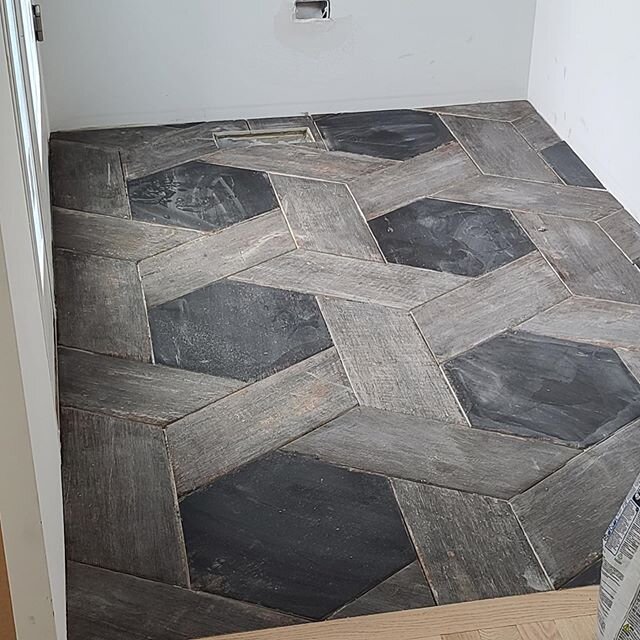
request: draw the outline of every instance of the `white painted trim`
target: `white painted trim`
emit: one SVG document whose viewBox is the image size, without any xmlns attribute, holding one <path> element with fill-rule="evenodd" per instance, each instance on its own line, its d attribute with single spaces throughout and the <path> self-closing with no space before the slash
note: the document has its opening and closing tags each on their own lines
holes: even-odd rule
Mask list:
<svg viewBox="0 0 640 640">
<path fill-rule="evenodd" d="M 52 334 L 53 306 L 50 297 L 41 295 L 30 225 L 30 211 L 25 187 L 24 172 L 4 30 L 0 30 L 0 151 L 2 155 L 0 221 L 0 402 L 3 411 L 0 432 L 0 467 L 2 474 L 0 485 L 0 519 L 4 536 L 6 559 L 18 640 L 65 640 L 64 554 L 59 440 L 56 410 L 53 354 L 48 343 Z"/>
</svg>

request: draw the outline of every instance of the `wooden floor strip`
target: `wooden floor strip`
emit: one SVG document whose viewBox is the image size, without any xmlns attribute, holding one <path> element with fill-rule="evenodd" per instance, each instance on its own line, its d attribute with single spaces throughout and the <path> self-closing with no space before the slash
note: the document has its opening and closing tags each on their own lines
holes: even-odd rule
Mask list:
<svg viewBox="0 0 640 640">
<path fill-rule="evenodd" d="M 565 636 L 559 636 L 558 640 L 573 640 L 575 636 L 567 635 L 572 627 L 585 629 L 586 635 L 580 636 L 580 640 L 591 640 L 590 633 L 597 605 L 598 587 L 585 587 L 571 590 L 540 593 L 397 612 L 307 624 L 300 626 L 220 636 L 215 640 L 437 640 L 461 640 L 487 640 L 492 637 L 479 635 L 487 630 L 517 626 L 519 631 L 528 626 L 561 619 Z M 524 640 L 547 640 L 547 638 L 530 634 Z M 549 640 L 556 640 L 552 635 Z"/>
</svg>

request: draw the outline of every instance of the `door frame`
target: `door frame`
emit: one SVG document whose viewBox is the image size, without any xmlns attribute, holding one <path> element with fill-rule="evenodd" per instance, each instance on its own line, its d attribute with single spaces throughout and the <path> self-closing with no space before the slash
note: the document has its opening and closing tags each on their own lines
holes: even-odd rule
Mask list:
<svg viewBox="0 0 640 640">
<path fill-rule="evenodd" d="M 15 90 L 21 74 L 8 43 L 8 12 L 13 4 L 8 0 L 0 0 L 0 151 L 3 169 L 0 176 L 0 297 L 0 404 L 2 411 L 0 434 L 0 467 L 3 477 L 0 483 L 0 515 L 8 579 L 17 640 L 62 640 L 66 637 L 65 620 L 65 570 L 59 434 L 56 406 L 55 360 L 53 355 L 54 311 L 50 282 L 44 282 L 40 274 L 51 272 L 50 234 L 46 239 L 46 269 L 42 271 L 34 241 L 33 220 L 35 214 L 28 176 L 28 152 L 21 127 L 26 118 Z M 47 131 L 44 126 L 42 136 L 44 144 L 40 152 L 37 204 L 48 227 L 50 213 L 46 183 Z M 16 0 L 22 10 L 28 9 L 29 0 Z M 20 35 L 26 39 L 35 35 L 26 32 Z M 26 113 L 31 122 L 34 114 Z"/>
</svg>

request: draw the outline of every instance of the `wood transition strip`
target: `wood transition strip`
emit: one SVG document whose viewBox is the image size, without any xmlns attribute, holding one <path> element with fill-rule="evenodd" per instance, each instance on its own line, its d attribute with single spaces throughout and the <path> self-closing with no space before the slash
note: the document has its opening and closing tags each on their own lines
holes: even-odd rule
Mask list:
<svg viewBox="0 0 640 640">
<path fill-rule="evenodd" d="M 596 612 L 598 587 L 585 587 L 576 589 L 539 593 L 448 605 L 307 624 L 301 626 L 219 636 L 215 640 L 437 640 L 450 634 L 479 634 L 482 630 L 594 616 Z M 595 628 L 593 639 L 586 637 L 582 640 L 595 640 Z"/>
</svg>

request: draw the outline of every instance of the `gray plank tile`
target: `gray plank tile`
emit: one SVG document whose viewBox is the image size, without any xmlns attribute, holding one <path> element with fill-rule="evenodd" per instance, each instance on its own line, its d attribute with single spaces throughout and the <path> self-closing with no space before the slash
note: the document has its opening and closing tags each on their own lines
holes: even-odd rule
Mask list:
<svg viewBox="0 0 640 640">
<path fill-rule="evenodd" d="M 289 625 L 303 620 L 254 605 L 218 596 L 193 591 L 77 563 L 70 562 L 67 569 L 67 595 L 69 640 L 174 640 L 192 640 L 193 638 Z"/>
<path fill-rule="evenodd" d="M 148 144 L 164 133 L 172 130 L 170 126 L 162 125 L 158 126 L 124 127 L 100 129 L 86 129 L 54 132 L 50 135 L 52 140 L 64 140 L 121 150 L 136 146 Z"/>
<path fill-rule="evenodd" d="M 417 156 L 401 163 L 356 179 L 350 182 L 350 187 L 355 198 L 367 219 L 374 218 L 394 209 L 424 197 L 432 195 L 456 182 L 461 182 L 477 175 L 479 171 L 467 155 L 457 143 L 450 143 L 428 153 Z"/>
<path fill-rule="evenodd" d="M 535 252 L 460 287 L 415 309 L 413 314 L 420 329 L 438 360 L 446 360 L 558 303 L 570 295 L 559 279 L 540 254 Z"/>
<path fill-rule="evenodd" d="M 549 124 L 535 111 L 528 115 L 513 121 L 513 125 L 517 130 L 533 148 L 539 151 L 553 145 L 561 140 Z"/>
<path fill-rule="evenodd" d="M 513 101 L 493 102 L 442 106 L 429 108 L 429 110 L 435 111 L 440 113 L 481 118 L 500 121 L 509 122 L 522 118 L 536 112 L 529 102 L 524 100 L 517 100 Z"/>
<path fill-rule="evenodd" d="M 393 485 L 408 527 L 418 550 L 418 555 L 427 575 L 437 603 L 443 604 L 543 591 L 551 588 L 508 503 L 492 498 L 398 480 L 394 480 Z"/>
<path fill-rule="evenodd" d="M 522 324 L 520 328 L 529 332 L 610 347 L 621 347 L 629 349 L 640 349 L 640 306 L 595 299 L 573 297 L 550 309 L 539 314 Z"/>
<path fill-rule="evenodd" d="M 130 218 L 130 213 L 120 156 L 118 150 L 95 147 L 63 140 L 52 140 L 50 144 L 50 156 L 49 160 L 51 193 L 51 201 L 54 206 L 104 214 L 124 218 Z"/>
<path fill-rule="evenodd" d="M 222 149 L 201 159 L 216 164 L 270 172 L 276 174 L 284 174 L 294 176 L 333 181 L 344 181 L 395 165 L 396 161 L 340 152 L 333 152 L 296 146 L 276 145 L 253 145 L 249 147 L 238 147 Z"/>
<path fill-rule="evenodd" d="M 640 421 L 636 421 L 603 442 L 591 448 L 572 460 L 563 468 L 529 490 L 512 500 L 512 505 L 543 565 L 555 585 L 563 584 L 595 561 L 601 554 L 603 536 L 608 526 L 640 471 L 640 442 L 637 437 Z"/>
<path fill-rule="evenodd" d="M 198 237 L 199 233 L 195 231 L 139 222 L 132 220 L 124 220 L 113 217 L 53 207 L 53 234 L 54 244 L 57 248 L 118 259 L 137 261 L 167 250 Z"/>
<path fill-rule="evenodd" d="M 467 282 L 467 278 L 437 271 L 416 268 L 404 265 L 387 264 L 303 250 L 297 250 L 238 273 L 231 279 L 260 285 L 383 305 L 408 310 L 425 301 L 438 296 Z"/>
<path fill-rule="evenodd" d="M 241 388 L 245 384 L 241 381 L 201 374 L 158 365 L 137 362 L 70 349 L 61 348 L 58 353 L 60 405 L 103 413 L 140 422 L 163 425 L 178 419 Z"/>
<path fill-rule="evenodd" d="M 177 512 L 177 504 L 163 432 L 151 426 L 102 415 L 93 414 L 64 408 L 61 413 L 62 465 L 66 553 L 69 559 L 172 584 L 188 585 L 188 572 L 182 531 Z"/>
<path fill-rule="evenodd" d="M 454 422 L 462 422 L 462 415 L 442 373 L 410 316 L 404 312 L 375 305 L 327 298 L 320 298 L 321 309 L 352 385 L 360 404 L 371 407 Z"/>
<path fill-rule="evenodd" d="M 151 347 L 149 329 L 140 281 L 135 264 L 125 261 L 58 250 L 55 254 L 56 295 L 58 336 L 59 344 L 116 356 L 145 361 L 151 361 Z"/>
<path fill-rule="evenodd" d="M 555 183 L 560 182 L 557 176 L 547 165 L 510 123 L 479 119 L 443 115 L 443 119 L 445 123 L 484 173 L 493 175 Z"/>
<path fill-rule="evenodd" d="M 640 223 L 624 209 L 598 221 L 598 223 L 603 229 L 634 263 L 638 264 L 640 260 Z"/>
<path fill-rule="evenodd" d="M 585 296 L 638 304 L 640 300 L 640 271 L 627 258 L 603 231 L 599 226 L 591 222 L 545 215 L 525 214 L 518 212 L 516 216 L 534 242 L 551 263 L 573 293 Z"/>
<path fill-rule="evenodd" d="M 138 146 L 123 152 L 123 163 L 127 180 L 134 179 L 205 156 L 215 151 L 217 147 L 214 137 L 214 133 L 221 130 L 242 130 L 247 128 L 247 124 L 242 121 L 231 121 L 227 122 L 207 122 L 185 127 L 174 128 L 157 137 L 148 144 Z"/>
<path fill-rule="evenodd" d="M 620 348 L 615 350 L 623 362 L 635 378 L 640 382 L 640 352 L 636 351 L 631 351 Z"/>
<path fill-rule="evenodd" d="M 204 485 L 267 452 L 318 427 L 356 405 L 352 392 L 342 384 L 342 376 L 334 374 L 337 357 L 335 349 L 329 349 L 252 385 L 173 424 L 166 431 L 173 463 L 178 491 L 184 493 Z"/>
<path fill-rule="evenodd" d="M 273 184 L 297 245 L 300 248 L 375 261 L 384 262 L 378 246 L 354 200 L 348 188 L 343 184 L 323 182 L 292 177 L 272 175 Z"/>
<path fill-rule="evenodd" d="M 281 211 L 275 210 L 211 235 L 202 236 L 193 241 L 142 261 L 139 267 L 147 304 L 153 306 L 172 300 L 227 276 L 294 249 L 295 245 Z"/>
<path fill-rule="evenodd" d="M 575 449 L 484 432 L 464 426 L 448 424 L 439 421 L 366 408 L 357 408 L 286 446 L 287 450 L 318 457 L 333 463 L 395 477 L 503 498 L 510 498 L 528 488 L 560 467 L 576 454 Z"/>
<path fill-rule="evenodd" d="M 447 188 L 436 195 L 440 199 L 457 201 L 466 203 L 514 209 L 534 213 L 542 213 L 591 220 L 596 220 L 606 216 L 620 209 L 621 205 L 608 192 L 557 184 L 531 182 L 510 178 L 491 176 L 480 176 Z"/>
<path fill-rule="evenodd" d="M 391 576 L 383 582 L 331 615 L 330 619 L 348 618 L 357 616 L 427 607 L 435 605 L 434 599 L 419 563 L 415 561 Z"/>
<path fill-rule="evenodd" d="M 585 188 L 604 189 L 602 184 L 588 167 L 566 142 L 560 141 L 543 150 L 541 154 L 547 162 L 562 179 L 566 184 L 585 187 Z"/>
</svg>

